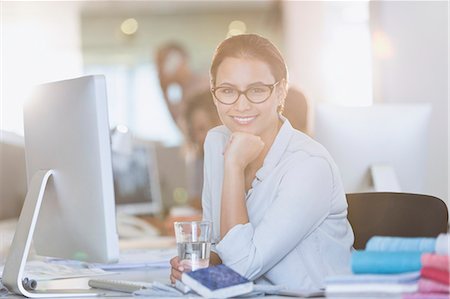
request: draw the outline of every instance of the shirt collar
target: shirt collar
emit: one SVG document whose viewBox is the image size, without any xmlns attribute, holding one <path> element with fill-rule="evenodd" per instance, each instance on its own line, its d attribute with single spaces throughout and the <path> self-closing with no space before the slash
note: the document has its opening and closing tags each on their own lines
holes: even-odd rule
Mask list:
<svg viewBox="0 0 450 299">
<path fill-rule="evenodd" d="M 283 124 L 280 129 L 269 151 L 264 160 L 263 165 L 256 173 L 256 179 L 261 182 L 276 166 L 281 159 L 287 148 L 294 130 L 288 119 L 282 117 Z"/>
</svg>

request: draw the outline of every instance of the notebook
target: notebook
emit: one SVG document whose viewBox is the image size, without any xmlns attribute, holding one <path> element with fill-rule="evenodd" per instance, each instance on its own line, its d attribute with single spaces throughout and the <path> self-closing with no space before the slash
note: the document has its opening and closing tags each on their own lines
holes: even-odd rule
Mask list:
<svg viewBox="0 0 450 299">
<path fill-rule="evenodd" d="M 188 272 L 182 273 L 182 282 L 200 295 L 206 298 L 227 298 L 249 293 L 253 290 L 253 283 L 230 268 L 223 264 Z"/>
</svg>

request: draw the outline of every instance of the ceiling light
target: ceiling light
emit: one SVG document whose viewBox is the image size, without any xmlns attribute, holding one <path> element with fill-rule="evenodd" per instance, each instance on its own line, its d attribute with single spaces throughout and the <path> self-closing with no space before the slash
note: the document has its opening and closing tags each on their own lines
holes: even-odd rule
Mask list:
<svg viewBox="0 0 450 299">
<path fill-rule="evenodd" d="M 121 30 L 124 34 L 128 35 L 132 35 L 136 33 L 138 29 L 138 24 L 137 20 L 133 18 L 129 18 L 122 22 L 121 26 Z"/>
<path fill-rule="evenodd" d="M 243 21 L 237 20 L 235 20 L 231 22 L 228 27 L 228 36 L 232 36 L 242 34 L 246 32 L 247 28 L 246 29 L 246 25 Z"/>
</svg>

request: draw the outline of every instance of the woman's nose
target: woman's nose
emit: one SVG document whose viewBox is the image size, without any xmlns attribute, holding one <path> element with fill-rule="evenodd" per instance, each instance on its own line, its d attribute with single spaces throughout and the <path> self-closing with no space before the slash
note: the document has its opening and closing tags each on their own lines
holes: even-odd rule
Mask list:
<svg viewBox="0 0 450 299">
<path fill-rule="evenodd" d="M 251 105 L 251 104 L 248 99 L 247 99 L 245 94 L 240 94 L 236 103 L 235 106 L 238 111 L 244 111 L 250 109 Z"/>
</svg>

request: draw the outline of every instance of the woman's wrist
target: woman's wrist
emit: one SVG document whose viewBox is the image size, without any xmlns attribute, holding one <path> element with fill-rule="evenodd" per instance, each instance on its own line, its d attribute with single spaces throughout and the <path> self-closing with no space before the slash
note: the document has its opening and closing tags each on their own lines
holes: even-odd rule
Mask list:
<svg viewBox="0 0 450 299">
<path fill-rule="evenodd" d="M 224 169 L 225 173 L 243 173 L 245 169 L 246 166 L 242 165 L 240 164 L 243 164 L 235 160 L 227 158 L 225 158 L 224 163 Z"/>
</svg>

